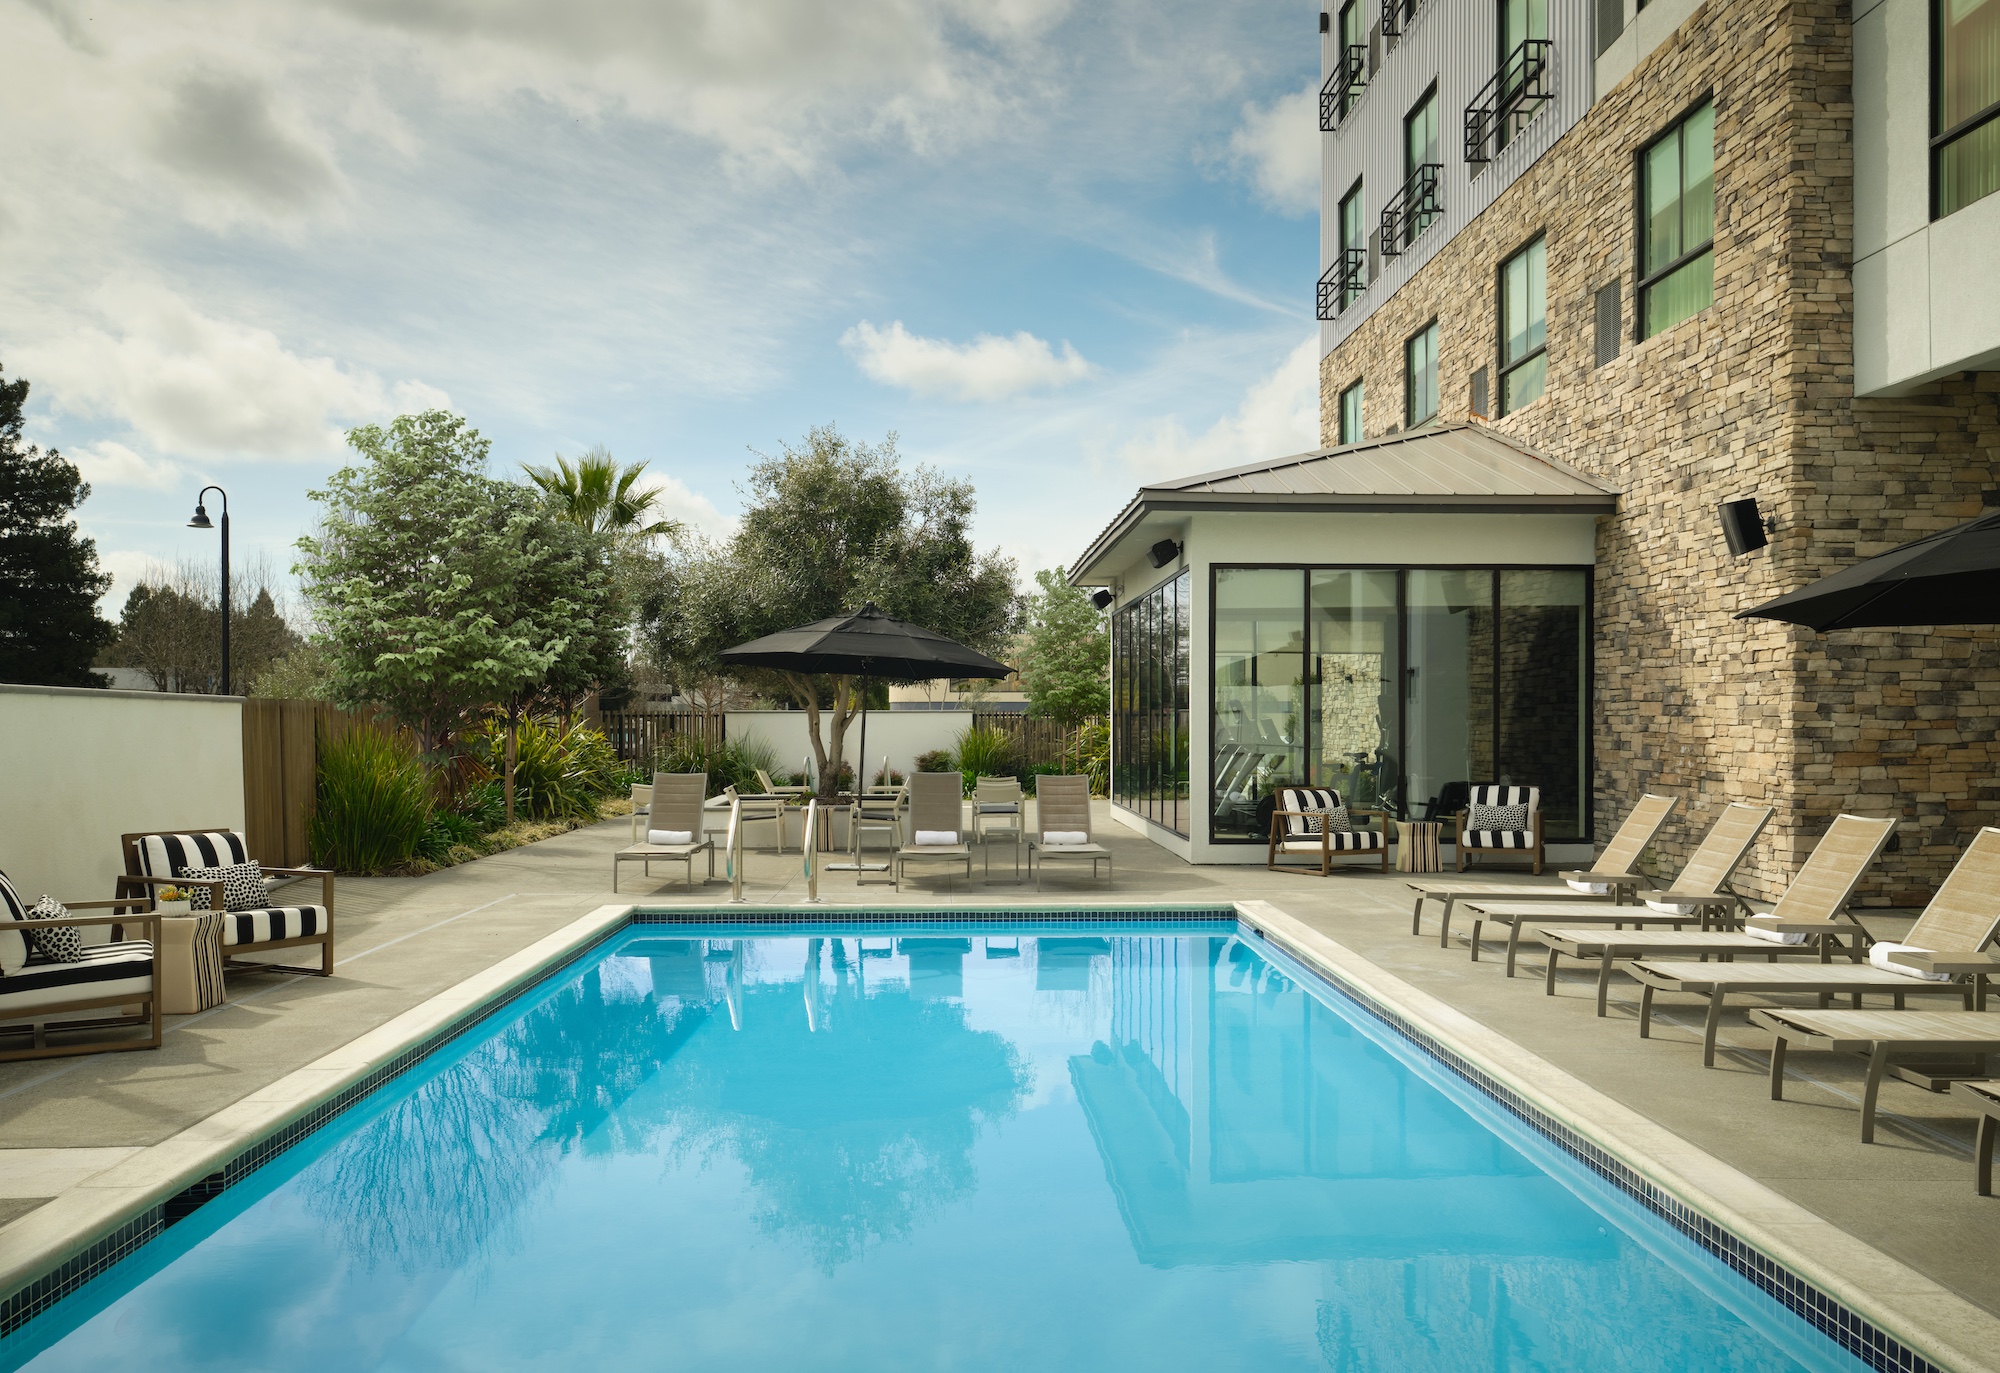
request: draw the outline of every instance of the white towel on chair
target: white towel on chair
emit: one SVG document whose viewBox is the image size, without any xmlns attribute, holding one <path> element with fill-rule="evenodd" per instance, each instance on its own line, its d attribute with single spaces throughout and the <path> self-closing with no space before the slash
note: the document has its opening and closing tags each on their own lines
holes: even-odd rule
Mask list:
<svg viewBox="0 0 2000 1373">
<path fill-rule="evenodd" d="M 1064 846 L 1087 845 L 1090 841 L 1088 833 L 1083 831 L 1046 831 L 1042 836 L 1044 845 L 1057 847 Z"/>
<path fill-rule="evenodd" d="M 1876 968 L 1915 979 L 1948 982 L 1953 980 L 1953 975 L 1948 973 L 1926 973 L 1915 967 L 1890 961 L 1889 954 L 1893 952 L 1933 952 L 1912 945 L 1885 941 L 1876 943 L 1869 949 L 1869 961 Z"/>
<path fill-rule="evenodd" d="M 914 845 L 919 846 L 953 846 L 959 844 L 959 836 L 957 831 L 943 831 L 917 830 L 914 834 Z"/>
<path fill-rule="evenodd" d="M 1752 922 L 1744 924 L 1743 932 L 1750 937 L 1775 944 L 1790 945 L 1803 945 L 1809 937 L 1804 933 L 1785 933 L 1761 927 Z"/>
<path fill-rule="evenodd" d="M 1656 900 L 1647 897 L 1643 903 L 1654 911 L 1671 915 L 1691 915 L 1700 909 L 1698 903 Z"/>
<path fill-rule="evenodd" d="M 1585 881 L 1576 879 L 1565 879 L 1567 887 L 1580 893 L 1599 895 L 1609 894 L 1610 884 Z"/>
<path fill-rule="evenodd" d="M 693 835 L 691 831 L 670 830 L 655 830 L 649 829 L 647 833 L 647 843 L 655 845 L 685 845 L 693 842 Z"/>
</svg>

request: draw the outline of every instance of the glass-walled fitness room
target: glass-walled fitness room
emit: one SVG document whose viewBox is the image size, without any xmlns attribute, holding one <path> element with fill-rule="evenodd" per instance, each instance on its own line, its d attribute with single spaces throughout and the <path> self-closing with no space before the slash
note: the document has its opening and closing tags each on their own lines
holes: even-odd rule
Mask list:
<svg viewBox="0 0 2000 1373">
<path fill-rule="evenodd" d="M 1463 806 L 1469 786 L 1494 783 L 1540 787 L 1548 842 L 1588 840 L 1590 570 L 1582 567 L 1416 568 L 1217 566 L 1211 570 L 1212 703 L 1209 838 L 1215 842 L 1265 842 L 1278 789 L 1300 785 L 1336 789 L 1352 809 L 1378 809 L 1403 819 L 1443 819 Z"/>
<path fill-rule="evenodd" d="M 1121 608 L 1112 619 L 1112 797 L 1115 803 L 1182 837 L 1189 835 L 1189 625 L 1193 608 L 1191 575 L 1185 571 Z"/>
</svg>

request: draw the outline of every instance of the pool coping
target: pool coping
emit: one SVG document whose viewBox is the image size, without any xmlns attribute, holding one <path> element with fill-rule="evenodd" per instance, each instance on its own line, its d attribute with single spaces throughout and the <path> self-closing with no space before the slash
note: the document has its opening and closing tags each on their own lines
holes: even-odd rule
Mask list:
<svg viewBox="0 0 2000 1373">
<path fill-rule="evenodd" d="M 872 918 L 886 924 L 961 925 L 1000 920 L 1061 924 L 1230 913 L 1516 1116 L 1875 1368 L 2000 1373 L 2000 1366 L 1967 1351 L 2000 1348 L 2000 1319 L 1370 961 L 1265 900 L 1230 902 L 1093 903 L 1054 910 L 1002 903 L 932 913 L 845 903 L 647 908 L 639 902 L 604 905 L 208 1117 L 53 1198 L 0 1231 L 0 1336 L 20 1326 L 369 1093 L 474 1027 L 628 926 L 721 923 L 791 925 Z"/>
</svg>

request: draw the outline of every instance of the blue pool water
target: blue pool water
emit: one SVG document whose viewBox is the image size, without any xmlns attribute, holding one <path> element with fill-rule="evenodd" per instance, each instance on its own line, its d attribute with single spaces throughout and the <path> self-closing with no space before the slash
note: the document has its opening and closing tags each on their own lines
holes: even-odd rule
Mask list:
<svg viewBox="0 0 2000 1373">
<path fill-rule="evenodd" d="M 0 1367 L 46 1370 L 454 1369 L 999 1370 L 1790 1370 L 1861 1366 L 1314 980 L 1219 925 L 1121 926 L 829 929 L 817 937 L 742 928 L 639 927 L 618 937 L 167 1231 L 164 1236 L 0 1343 Z"/>
</svg>

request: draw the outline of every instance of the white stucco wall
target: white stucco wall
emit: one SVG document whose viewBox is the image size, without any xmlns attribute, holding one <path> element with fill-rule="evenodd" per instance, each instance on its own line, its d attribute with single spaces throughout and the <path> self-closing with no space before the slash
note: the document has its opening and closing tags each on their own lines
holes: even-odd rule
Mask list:
<svg viewBox="0 0 2000 1373">
<path fill-rule="evenodd" d="M 0 773 L 9 783 L 0 799 L 0 865 L 24 898 L 32 902 L 45 893 L 63 900 L 110 899 L 122 867 L 119 838 L 122 833 L 203 825 L 244 826 L 242 711 L 240 698 L 0 685 Z"/>
<path fill-rule="evenodd" d="M 891 769 L 908 775 L 918 754 L 937 749 L 955 749 L 960 735 L 971 723 L 971 712 L 870 710 L 867 717 L 866 746 L 870 779 L 886 753 Z M 726 733 L 731 740 L 757 736 L 775 746 L 783 773 L 797 772 L 811 752 L 808 736 L 807 717 L 803 711 L 733 711 L 728 714 Z M 853 764 L 861 744 L 861 721 L 857 718 L 849 727 L 843 746 L 845 760 Z M 822 717 L 822 732 L 830 733 L 830 724 Z"/>
</svg>

